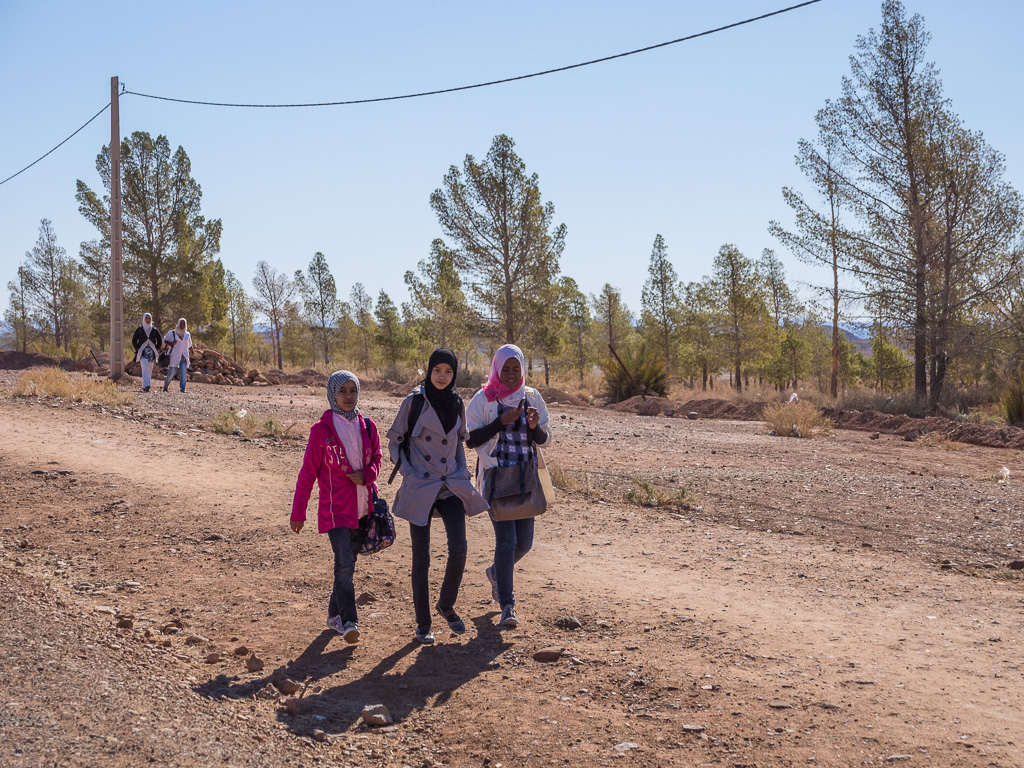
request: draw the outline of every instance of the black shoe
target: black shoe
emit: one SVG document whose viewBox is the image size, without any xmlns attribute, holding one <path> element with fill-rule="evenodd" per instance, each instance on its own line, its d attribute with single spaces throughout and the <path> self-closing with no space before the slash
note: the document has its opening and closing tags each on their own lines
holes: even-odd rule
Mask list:
<svg viewBox="0 0 1024 768">
<path fill-rule="evenodd" d="M 463 621 L 453 609 L 446 611 L 442 611 L 438 605 L 435 610 L 445 619 L 453 633 L 460 635 L 466 633 L 466 627 Z"/>
<path fill-rule="evenodd" d="M 501 618 L 498 625 L 508 628 L 516 628 L 518 625 L 518 619 L 514 605 L 510 604 L 502 608 Z"/>
<path fill-rule="evenodd" d="M 142 391 L 148 393 L 150 390 L 150 386 L 145 386 Z"/>
<path fill-rule="evenodd" d="M 163 388 L 163 391 L 166 392 L 168 391 L 168 386 L 165 385 Z"/>
</svg>

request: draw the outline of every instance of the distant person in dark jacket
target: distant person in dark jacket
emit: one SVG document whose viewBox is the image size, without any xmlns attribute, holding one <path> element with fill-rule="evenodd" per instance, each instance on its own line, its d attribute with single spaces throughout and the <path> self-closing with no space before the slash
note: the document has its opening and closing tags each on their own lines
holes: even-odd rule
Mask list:
<svg viewBox="0 0 1024 768">
<path fill-rule="evenodd" d="M 132 344 L 136 351 L 135 359 L 141 366 L 144 392 L 149 392 L 151 387 L 151 370 L 157 358 L 159 350 L 162 344 L 162 336 L 158 328 L 153 324 L 152 315 L 148 312 L 143 315 L 142 323 L 135 331 L 132 338 Z"/>
</svg>

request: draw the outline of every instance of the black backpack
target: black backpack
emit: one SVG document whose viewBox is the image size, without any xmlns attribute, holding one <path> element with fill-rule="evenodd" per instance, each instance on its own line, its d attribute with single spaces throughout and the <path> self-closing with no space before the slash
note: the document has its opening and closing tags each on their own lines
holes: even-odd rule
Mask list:
<svg viewBox="0 0 1024 768">
<path fill-rule="evenodd" d="M 410 462 L 410 444 L 411 434 L 422 412 L 426 398 L 422 392 L 418 392 L 413 395 L 407 421 L 407 427 L 401 444 L 399 457 L 388 479 L 388 485 L 392 484 L 401 466 L 403 453 L 406 461 Z M 460 397 L 462 422 L 465 426 L 465 404 Z"/>
<path fill-rule="evenodd" d="M 422 412 L 425 401 L 425 395 L 418 391 L 413 397 L 408 415 L 407 426 L 400 449 L 399 457 L 388 479 L 388 485 L 392 484 L 398 472 L 402 462 L 403 453 L 406 461 L 410 461 L 410 443 L 411 433 L 415 426 Z"/>
</svg>

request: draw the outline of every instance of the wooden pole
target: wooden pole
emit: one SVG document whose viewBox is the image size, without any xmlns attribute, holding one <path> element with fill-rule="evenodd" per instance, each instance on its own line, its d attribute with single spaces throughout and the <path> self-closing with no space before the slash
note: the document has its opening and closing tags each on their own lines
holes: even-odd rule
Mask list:
<svg viewBox="0 0 1024 768">
<path fill-rule="evenodd" d="M 623 363 L 617 354 L 613 346 L 609 344 L 609 348 L 612 354 L 639 393 L 643 401 L 646 402 L 646 397 L 643 388 L 639 386 L 633 375 Z"/>
<path fill-rule="evenodd" d="M 124 374 L 124 364 L 122 238 L 119 108 L 119 79 L 115 75 L 111 80 L 111 143 L 110 147 L 111 169 L 110 212 L 111 217 L 110 232 L 111 258 L 110 289 L 111 334 L 109 378 L 117 382 Z"/>
</svg>

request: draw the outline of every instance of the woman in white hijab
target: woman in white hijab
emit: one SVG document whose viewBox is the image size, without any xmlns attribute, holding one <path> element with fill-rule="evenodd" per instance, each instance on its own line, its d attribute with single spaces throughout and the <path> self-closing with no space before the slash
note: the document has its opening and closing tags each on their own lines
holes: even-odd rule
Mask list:
<svg viewBox="0 0 1024 768">
<path fill-rule="evenodd" d="M 190 361 L 189 351 L 193 346 L 191 336 L 187 329 L 187 321 L 182 317 L 178 322 L 177 327 L 168 333 L 163 340 L 170 349 L 170 361 L 163 389 L 166 392 L 176 371 L 179 376 L 180 392 L 184 393 L 186 389 L 187 372 Z"/>
<path fill-rule="evenodd" d="M 152 315 L 148 312 L 143 315 L 142 323 L 135 331 L 132 338 L 132 344 L 136 351 L 135 359 L 141 366 L 144 392 L 149 392 L 151 387 L 151 370 L 157 358 L 158 352 L 162 342 L 162 337 L 159 330 L 153 323 Z"/>
</svg>

